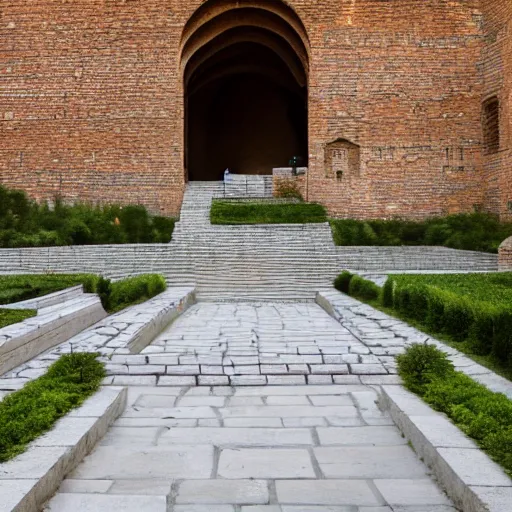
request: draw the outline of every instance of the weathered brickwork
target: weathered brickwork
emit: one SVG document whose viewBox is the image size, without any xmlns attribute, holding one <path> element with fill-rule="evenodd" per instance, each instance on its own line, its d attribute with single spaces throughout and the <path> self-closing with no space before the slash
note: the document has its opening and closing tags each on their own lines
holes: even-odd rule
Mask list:
<svg viewBox="0 0 512 512">
<path fill-rule="evenodd" d="M 500 214 L 503 218 L 512 220 L 512 1 L 486 0 L 482 2 L 486 43 L 482 55 L 483 84 L 483 101 L 495 96 L 499 101 L 499 123 L 500 131 L 499 152 L 484 156 L 484 173 L 486 177 L 487 188 L 486 201 L 489 209 Z"/>
<path fill-rule="evenodd" d="M 508 204 L 512 197 L 512 132 L 510 115 L 512 92 L 512 6 L 509 0 L 460 0 L 453 2 L 414 0 L 289 0 L 289 4 L 304 26 L 292 19 L 275 29 L 290 42 L 308 74 L 309 172 L 304 182 L 306 198 L 323 202 L 332 215 L 362 217 L 400 216 L 419 217 L 484 207 L 509 217 Z M 186 24 L 202 4 L 212 5 L 205 16 L 212 16 L 230 7 L 259 7 L 263 10 L 281 9 L 279 0 L 216 0 L 76 0 L 70 3 L 53 0 L 4 0 L 0 20 L 0 180 L 8 186 L 23 188 L 38 199 L 52 199 L 57 193 L 70 200 L 141 202 L 157 213 L 177 214 L 188 174 L 185 169 L 185 140 L 184 61 L 194 55 L 181 52 L 186 37 L 210 37 L 199 21 L 194 28 Z M 482 101 L 495 94 L 500 100 L 500 152 L 487 156 L 482 149 Z M 260 13 L 246 23 L 260 23 Z"/>
</svg>

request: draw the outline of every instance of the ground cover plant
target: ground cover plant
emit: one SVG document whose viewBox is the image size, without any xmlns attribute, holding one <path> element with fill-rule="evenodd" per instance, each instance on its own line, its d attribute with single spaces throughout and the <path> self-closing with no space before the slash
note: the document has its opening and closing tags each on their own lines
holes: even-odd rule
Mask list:
<svg viewBox="0 0 512 512">
<path fill-rule="evenodd" d="M 334 219 L 330 220 L 335 244 L 341 246 L 443 246 L 458 249 L 496 253 L 502 241 L 512 235 L 512 223 L 500 222 L 496 216 L 485 213 L 474 213 L 472 214 L 462 214 L 431 218 L 421 222 L 405 220 L 370 220 L 362 221 L 351 219 Z"/>
<path fill-rule="evenodd" d="M 105 375 L 104 367 L 96 358 L 99 354 L 83 353 L 65 354 L 52 365 L 44 375 L 26 384 L 22 389 L 7 396 L 0 402 L 0 463 L 5 462 L 23 452 L 29 443 L 51 429 L 57 421 L 73 409 L 80 406 L 84 401 L 98 390 Z"/>
<path fill-rule="evenodd" d="M 22 191 L 8 189 L 0 185 L 0 247 L 26 247 L 103 244 L 142 243 L 167 243 L 171 240 L 175 219 L 150 215 L 144 207 L 139 205 L 127 206 L 114 205 L 96 206 L 83 203 L 68 205 L 57 199 L 51 209 L 48 204 L 39 204 L 32 200 Z"/>
<path fill-rule="evenodd" d="M 493 392 L 461 372 L 456 372 L 444 353 L 432 345 L 417 345 L 410 346 L 404 355 L 397 356 L 398 370 L 407 388 L 420 396 L 435 409 L 444 413 L 466 434 L 475 440 L 483 450 L 512 476 L 512 402 L 503 394 Z"/>
<path fill-rule="evenodd" d="M 0 308 L 0 329 L 6 326 L 21 322 L 26 319 L 34 316 L 38 313 L 34 310 L 6 309 Z"/>
<path fill-rule="evenodd" d="M 382 289 L 374 283 L 348 273 L 342 274 L 335 282 L 335 287 L 384 311 L 405 320 L 424 331 L 443 340 L 487 366 L 508 378 L 512 378 L 512 273 L 469 274 L 450 274 L 390 275 Z"/>
<path fill-rule="evenodd" d="M 229 225 L 238 224 L 278 224 L 283 223 L 287 224 L 298 223 L 318 223 L 327 222 L 327 217 L 325 208 L 321 204 L 300 202 L 280 203 L 274 203 L 266 201 L 240 202 L 224 200 L 213 200 L 210 217 L 212 224 L 225 224 Z"/>
<path fill-rule="evenodd" d="M 0 275 L 0 304 L 4 305 L 35 298 L 68 288 L 73 286 L 82 285 L 86 293 L 92 293 L 96 292 L 97 284 L 100 278 L 98 276 L 90 274 L 28 274 L 26 275 Z"/>
</svg>

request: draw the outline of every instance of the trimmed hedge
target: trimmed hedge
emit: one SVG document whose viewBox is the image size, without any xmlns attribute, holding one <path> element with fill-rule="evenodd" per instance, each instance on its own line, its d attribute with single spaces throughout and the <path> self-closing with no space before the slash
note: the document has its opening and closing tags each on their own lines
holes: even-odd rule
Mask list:
<svg viewBox="0 0 512 512">
<path fill-rule="evenodd" d="M 505 223 L 499 221 L 498 217 L 485 213 L 474 213 L 432 218 L 422 222 L 402 220 L 370 220 L 362 221 L 351 219 L 332 219 L 331 224 L 335 244 L 342 246 L 400 246 L 404 245 L 421 246 L 444 246 L 457 249 L 472 250 L 496 253 L 502 241 L 512 235 L 512 222 Z"/>
<path fill-rule="evenodd" d="M 113 282 L 106 279 L 101 279 L 98 289 L 98 293 L 105 309 L 110 312 L 115 312 L 137 303 L 143 302 L 165 291 L 166 287 L 166 282 L 163 276 L 155 274 L 145 274 Z"/>
<path fill-rule="evenodd" d="M 51 274 L 47 275 L 12 275 L 0 276 L 0 304 L 7 304 L 41 296 L 73 286 L 82 284 L 86 293 L 97 293 L 105 310 L 112 313 L 134 304 L 147 300 L 165 291 L 166 283 L 163 276 L 156 274 L 145 274 L 113 282 L 108 279 L 92 274 Z"/>
<path fill-rule="evenodd" d="M 399 373 L 408 388 L 420 396 L 435 409 L 444 413 L 465 433 L 476 441 L 483 450 L 512 476 L 512 402 L 503 394 L 493 392 L 464 374 L 455 371 L 452 364 L 442 352 L 435 347 L 427 345 L 412 345 L 405 354 L 397 357 Z"/>
<path fill-rule="evenodd" d="M 512 369 L 512 273 L 472 274 L 452 274 L 390 275 L 382 288 L 369 281 L 345 271 L 336 278 L 335 286 L 338 290 L 365 301 L 396 311 L 400 317 L 414 321 L 427 331 L 436 334 L 445 334 L 455 341 L 464 343 L 470 353 L 481 356 L 489 356 L 502 367 Z"/>
<path fill-rule="evenodd" d="M 21 191 L 8 189 L 0 185 L 0 247 L 29 247 L 75 245 L 142 243 L 168 243 L 171 239 L 175 221 L 171 218 L 151 216 L 143 206 L 139 205 L 126 206 L 114 205 L 97 206 L 81 203 L 73 205 L 66 205 L 60 200 L 56 198 L 54 207 L 50 208 L 48 204 L 38 204 Z"/>
<path fill-rule="evenodd" d="M 380 295 L 380 287 L 371 281 L 365 279 L 355 274 L 350 280 L 349 289 L 349 295 L 359 298 L 364 300 L 373 301 L 378 299 Z"/>
<path fill-rule="evenodd" d="M 22 389 L 7 396 L 0 402 L 0 464 L 24 452 L 28 444 L 52 428 L 57 420 L 63 417 L 71 410 L 81 405 L 84 401 L 98 390 L 106 373 L 103 366 L 96 358 L 98 354 L 85 353 L 65 354 L 49 368 L 46 374 L 26 384 Z"/>
<path fill-rule="evenodd" d="M 467 341 L 472 351 L 479 355 L 492 355 L 505 366 L 512 366 L 512 274 L 505 273 L 489 275 L 482 274 L 466 275 L 415 275 L 389 276 L 383 290 L 383 305 L 395 309 L 402 315 L 420 322 L 433 332 L 443 333 L 460 342 Z"/>
<path fill-rule="evenodd" d="M 321 204 L 296 202 L 288 203 L 250 202 L 241 202 L 221 200 L 213 200 L 210 216 L 212 224 L 232 225 L 247 224 L 276 224 L 283 223 L 287 224 L 300 223 L 320 223 L 327 222 L 327 216 L 325 208 Z"/>
<path fill-rule="evenodd" d="M 17 323 L 21 322 L 28 318 L 34 317 L 38 313 L 34 310 L 5 309 L 0 308 L 0 328 Z"/>
<path fill-rule="evenodd" d="M 354 275 L 348 271 L 344 271 L 336 277 L 334 281 L 334 287 L 340 292 L 348 294 L 349 292 L 350 283 Z"/>
</svg>

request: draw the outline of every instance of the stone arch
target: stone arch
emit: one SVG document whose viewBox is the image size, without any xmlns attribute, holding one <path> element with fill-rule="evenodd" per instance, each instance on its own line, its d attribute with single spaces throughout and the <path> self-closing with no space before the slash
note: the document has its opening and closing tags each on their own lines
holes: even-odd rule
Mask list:
<svg viewBox="0 0 512 512">
<path fill-rule="evenodd" d="M 286 3 L 279 0 L 207 0 L 191 17 L 184 27 L 181 42 L 180 70 L 183 80 L 185 104 L 184 128 L 185 140 L 185 170 L 189 179 L 219 179 L 223 170 L 221 160 L 227 168 L 234 164 L 235 172 L 271 174 L 271 168 L 286 165 L 292 156 L 302 156 L 307 162 L 308 150 L 308 121 L 307 112 L 309 61 L 309 42 L 305 28 L 297 14 Z M 240 129 L 228 135 L 236 139 L 231 145 L 231 154 L 219 157 L 223 141 L 212 142 L 211 138 L 219 139 L 221 130 L 227 130 L 235 123 Z M 220 97 L 236 80 L 240 83 L 233 89 L 231 105 L 228 98 L 216 99 L 216 105 L 223 104 L 223 110 L 213 108 L 213 97 Z M 238 93 L 244 86 L 255 102 L 251 106 L 251 98 L 242 99 Z M 215 168 L 207 178 L 197 171 L 207 166 Z M 275 130 L 274 138 L 264 139 L 264 123 L 270 131 Z M 251 122 L 252 134 L 242 140 L 241 135 Z M 223 115 L 232 111 L 241 111 L 237 120 Z M 213 156 L 210 163 L 204 159 L 205 152 Z M 230 165 L 231 158 L 237 163 Z"/>
</svg>

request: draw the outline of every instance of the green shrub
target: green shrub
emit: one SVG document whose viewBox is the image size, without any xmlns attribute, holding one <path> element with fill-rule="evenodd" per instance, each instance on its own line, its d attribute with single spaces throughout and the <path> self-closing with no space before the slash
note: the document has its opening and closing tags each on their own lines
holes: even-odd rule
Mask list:
<svg viewBox="0 0 512 512">
<path fill-rule="evenodd" d="M 339 291 L 348 294 L 349 290 L 350 282 L 353 276 L 353 274 L 347 271 L 343 271 L 342 273 L 338 275 L 334 281 L 334 287 Z"/>
<path fill-rule="evenodd" d="M 112 287 L 111 280 L 103 277 L 100 277 L 97 283 L 96 292 L 100 300 L 105 311 L 110 311 L 111 305 L 111 301 Z"/>
<path fill-rule="evenodd" d="M 486 356 L 490 354 L 505 368 L 512 367 L 512 313 L 510 307 L 512 300 L 512 273 L 493 273 L 489 274 L 452 274 L 434 275 L 430 274 L 414 275 L 390 276 L 383 290 L 383 304 L 397 310 L 401 315 L 418 321 L 433 333 L 443 333 L 449 335 L 453 340 L 466 343 L 467 348 L 476 354 Z"/>
<path fill-rule="evenodd" d="M 79 406 L 90 396 L 98 390 L 105 373 L 103 366 L 96 358 L 99 354 L 78 353 L 64 355 L 52 365 L 44 375 L 26 384 L 22 389 L 7 396 L 0 403 L 0 463 L 5 462 L 23 452 L 28 444 L 52 428 L 56 421 L 66 415 L 70 410 Z"/>
<path fill-rule="evenodd" d="M 395 281 L 389 276 L 383 287 L 382 292 L 382 303 L 384 307 L 388 308 L 392 308 L 394 304 L 394 295 Z"/>
<path fill-rule="evenodd" d="M 66 245 L 110 244 L 129 243 L 168 243 L 171 239 L 175 220 L 157 216 L 151 217 L 144 207 L 139 205 L 122 207 L 118 205 L 95 206 L 90 204 L 78 203 L 72 206 L 64 204 L 58 197 L 52 209 L 46 204 L 40 205 L 30 200 L 24 192 L 13 190 L 0 186 L 0 247 L 32 247 Z"/>
<path fill-rule="evenodd" d="M 378 299 L 380 294 L 380 288 L 376 284 L 357 275 L 354 275 L 350 281 L 349 288 L 349 293 L 350 295 L 360 299 L 373 301 Z"/>
<path fill-rule="evenodd" d="M 421 394 L 425 392 L 427 385 L 438 379 L 444 379 L 453 374 L 454 370 L 452 363 L 448 360 L 446 355 L 433 345 L 427 344 L 414 344 L 407 349 L 404 354 L 397 356 L 398 370 L 407 388 L 416 393 Z"/>
<path fill-rule="evenodd" d="M 114 312 L 124 308 L 132 304 L 147 300 L 166 290 L 166 284 L 165 280 L 162 276 L 154 274 L 144 274 L 134 277 L 125 279 L 111 283 L 111 290 L 107 302 L 109 311 Z"/>
<path fill-rule="evenodd" d="M 284 178 L 276 181 L 275 186 L 274 196 L 278 198 L 282 198 L 295 199 L 303 200 L 302 195 L 300 191 L 298 181 L 292 178 Z"/>
</svg>

